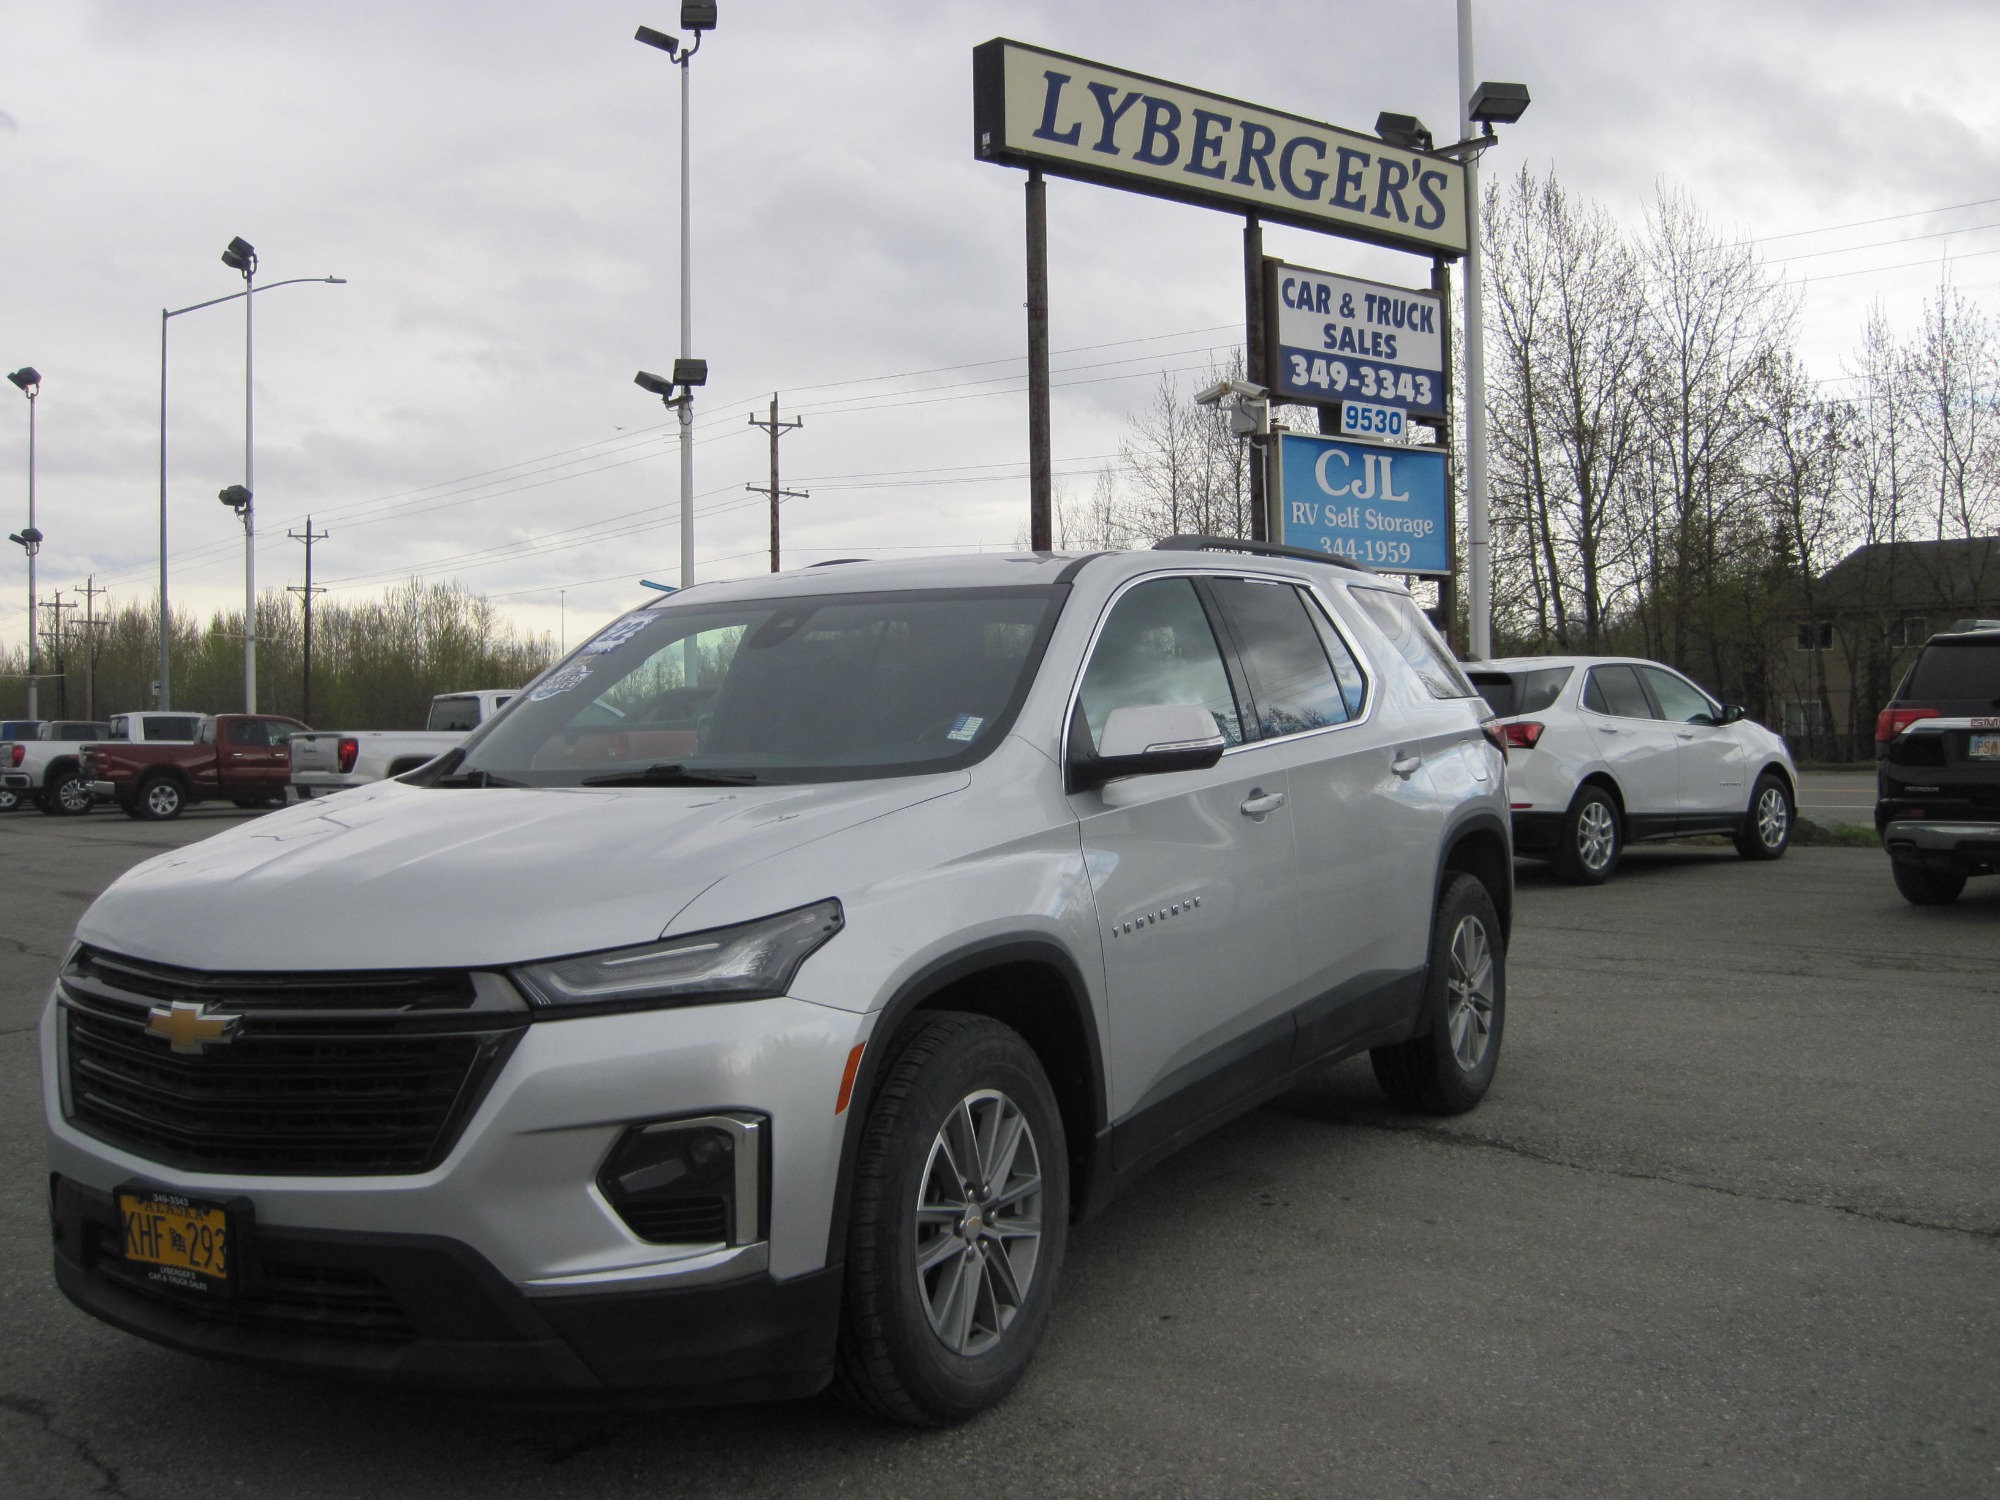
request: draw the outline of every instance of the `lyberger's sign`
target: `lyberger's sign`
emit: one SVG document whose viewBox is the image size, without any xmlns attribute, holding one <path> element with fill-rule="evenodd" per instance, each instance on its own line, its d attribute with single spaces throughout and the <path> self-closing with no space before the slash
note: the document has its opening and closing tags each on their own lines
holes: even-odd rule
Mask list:
<svg viewBox="0 0 2000 1500">
<path fill-rule="evenodd" d="M 1389 146 L 1375 137 L 997 38 L 974 49 L 976 155 L 1155 196 L 1172 198 L 1418 252 L 1455 259 L 1466 249 L 1463 169 L 1448 158 Z"/>
</svg>

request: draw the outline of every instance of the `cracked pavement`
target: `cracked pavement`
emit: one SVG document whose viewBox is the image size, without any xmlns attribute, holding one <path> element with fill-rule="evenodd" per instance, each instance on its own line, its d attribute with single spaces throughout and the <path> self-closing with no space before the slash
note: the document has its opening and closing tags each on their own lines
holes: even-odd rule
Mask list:
<svg viewBox="0 0 2000 1500">
<path fill-rule="evenodd" d="M 955 1432 L 915 1434 L 852 1418 L 826 1401 L 703 1412 L 460 1401 L 277 1377 L 200 1362 L 116 1333 L 68 1307 L 49 1280 L 32 1026 L 58 955 L 87 896 L 144 855 L 206 835 L 238 815 L 201 809 L 175 826 L 14 814 L 0 820 L 9 894 L 0 928 L 0 1467 L 9 1492 L 42 1496 L 930 1496 L 972 1478 L 991 1493 L 1073 1496 L 1752 1495 L 1940 1497 L 2000 1494 L 2000 1050 L 1989 1043 L 2000 1008 L 2000 881 L 1975 882 L 1957 907 L 1919 911 L 1897 898 L 1878 852 L 1816 847 L 1755 867 L 1719 848 L 1642 848 L 1608 887 L 1575 891 L 1522 864 L 1501 1073 L 1479 1111 L 1442 1122 L 1389 1112 L 1359 1059 L 1197 1143 L 1075 1233 L 1052 1331 L 1025 1383 L 1003 1408 Z"/>
</svg>

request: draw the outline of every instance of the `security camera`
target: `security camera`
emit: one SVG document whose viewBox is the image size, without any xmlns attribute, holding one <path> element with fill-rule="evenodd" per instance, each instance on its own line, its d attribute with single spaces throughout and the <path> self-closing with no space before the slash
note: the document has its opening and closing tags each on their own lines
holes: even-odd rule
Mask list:
<svg viewBox="0 0 2000 1500">
<path fill-rule="evenodd" d="M 1231 379 L 1225 379 L 1195 395 L 1193 399 L 1197 405 L 1214 406 L 1227 397 L 1234 397 L 1240 400 L 1263 400 L 1267 395 L 1266 388 L 1250 383 Z"/>
</svg>

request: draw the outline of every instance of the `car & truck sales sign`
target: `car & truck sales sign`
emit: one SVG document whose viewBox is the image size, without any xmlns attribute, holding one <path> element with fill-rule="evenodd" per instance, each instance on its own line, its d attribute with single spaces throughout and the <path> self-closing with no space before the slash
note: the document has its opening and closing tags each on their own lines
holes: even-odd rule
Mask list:
<svg viewBox="0 0 2000 1500">
<path fill-rule="evenodd" d="M 1397 148 L 1372 136 L 1004 39 L 995 39 L 974 48 L 975 150 L 979 157 L 1135 191 L 1444 258 L 1457 258 L 1466 248 L 1463 167 L 1446 156 Z"/>
<path fill-rule="evenodd" d="M 1276 398 L 1326 404 L 1341 399 L 1399 407 L 1412 414 L 1444 416 L 1443 308 L 1441 295 L 1314 271 L 1274 261 L 1267 263 L 1272 301 L 1268 326 L 1273 330 L 1269 384 Z"/>
<path fill-rule="evenodd" d="M 1446 451 L 1440 447 L 1390 446 L 1284 432 L 1279 439 L 1279 464 L 1282 477 L 1283 543 L 1351 558 L 1385 572 L 1447 576 L 1452 572 L 1447 523 Z"/>
</svg>

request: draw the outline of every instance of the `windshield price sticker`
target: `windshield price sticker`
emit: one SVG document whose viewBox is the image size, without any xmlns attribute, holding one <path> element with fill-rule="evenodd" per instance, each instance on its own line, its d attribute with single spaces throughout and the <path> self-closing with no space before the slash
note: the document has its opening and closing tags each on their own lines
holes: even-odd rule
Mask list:
<svg viewBox="0 0 2000 1500">
<path fill-rule="evenodd" d="M 1344 556 L 1389 573 L 1448 575 L 1452 569 L 1447 537 L 1446 452 L 1437 447 L 1391 447 L 1286 432 L 1278 440 L 1284 544 Z"/>
<path fill-rule="evenodd" d="M 608 626 L 581 649 L 585 656 L 608 654 L 634 637 L 661 617 L 647 610 L 641 610 L 628 615 Z"/>
<path fill-rule="evenodd" d="M 1270 386 L 1277 399 L 1321 403 L 1343 397 L 1390 406 L 1409 413 L 1441 417 L 1444 413 L 1442 301 L 1438 293 L 1396 287 L 1267 261 L 1274 341 Z"/>
<path fill-rule="evenodd" d="M 1339 404 L 1339 431 L 1341 435 L 1401 440 L 1405 432 L 1405 413 L 1399 408 L 1352 401 L 1344 401 Z"/>
</svg>

